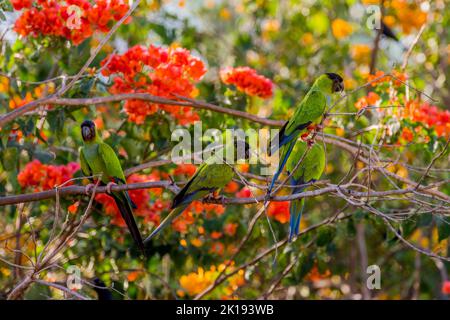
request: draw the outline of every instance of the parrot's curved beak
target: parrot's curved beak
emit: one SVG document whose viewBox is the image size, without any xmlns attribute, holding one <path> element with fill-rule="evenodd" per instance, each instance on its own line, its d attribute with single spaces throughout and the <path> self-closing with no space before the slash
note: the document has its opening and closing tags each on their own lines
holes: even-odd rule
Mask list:
<svg viewBox="0 0 450 320">
<path fill-rule="evenodd" d="M 82 134 L 83 140 L 89 140 L 93 138 L 93 136 L 90 128 L 86 126 L 83 126 L 82 129 Z"/>
</svg>

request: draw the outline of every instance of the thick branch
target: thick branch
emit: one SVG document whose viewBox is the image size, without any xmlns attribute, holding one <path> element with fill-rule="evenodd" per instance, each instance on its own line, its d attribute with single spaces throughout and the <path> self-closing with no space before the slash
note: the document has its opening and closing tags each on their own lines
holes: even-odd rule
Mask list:
<svg viewBox="0 0 450 320">
<path fill-rule="evenodd" d="M 52 96 L 36 100 L 31 102 L 4 115 L 0 119 L 0 128 L 12 121 L 16 118 L 34 110 L 43 105 L 79 106 L 83 106 L 96 105 L 133 99 L 145 101 L 157 104 L 162 104 L 166 105 L 190 107 L 204 110 L 208 110 L 250 120 L 264 125 L 275 126 L 282 126 L 285 121 L 267 119 L 253 115 L 243 111 L 217 106 L 203 101 L 177 96 L 178 99 L 169 99 L 160 97 L 145 93 L 131 93 L 127 94 L 121 94 L 103 97 L 81 98 L 59 98 L 56 96 Z M 180 101 L 181 99 L 185 101 Z"/>
</svg>

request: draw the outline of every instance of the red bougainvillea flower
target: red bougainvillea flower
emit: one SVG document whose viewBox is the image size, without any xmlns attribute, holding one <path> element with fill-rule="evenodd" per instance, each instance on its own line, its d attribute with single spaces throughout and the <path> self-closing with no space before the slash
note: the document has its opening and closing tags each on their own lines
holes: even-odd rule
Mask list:
<svg viewBox="0 0 450 320">
<path fill-rule="evenodd" d="M 12 0 L 14 10 L 24 10 L 21 15 L 16 21 L 14 29 L 17 33 L 23 36 L 31 36 L 36 37 L 40 35 L 47 36 L 55 36 L 64 38 L 70 40 L 73 44 L 78 45 L 93 34 L 94 30 L 99 30 L 103 32 L 109 31 L 112 22 L 120 20 L 130 8 L 125 0 L 96 0 L 94 4 L 86 0 L 67 0 L 63 2 L 54 0 L 40 0 L 36 1 L 26 0 Z"/>
<path fill-rule="evenodd" d="M 243 92 L 248 95 L 253 96 L 257 96 L 264 99 L 270 99 L 273 95 L 273 84 L 271 80 L 263 76 L 258 74 L 255 70 L 248 67 L 241 67 L 233 68 L 229 67 L 221 70 L 220 73 L 220 77 L 223 82 L 228 85 L 234 85 L 238 90 Z"/>
<path fill-rule="evenodd" d="M 236 193 L 236 197 L 241 198 L 248 198 L 252 196 L 251 190 L 247 187 L 245 187 L 240 190 L 240 191 Z"/>
<path fill-rule="evenodd" d="M 450 295 L 450 281 L 445 281 L 442 286 L 442 293 L 448 295 Z"/>
<path fill-rule="evenodd" d="M 72 162 L 66 165 L 47 165 L 43 164 L 38 160 L 34 160 L 27 164 L 18 176 L 18 182 L 23 188 L 28 187 L 33 187 L 37 190 L 48 190 L 67 182 L 67 185 L 71 185 L 73 181 L 68 181 L 73 178 L 73 174 L 80 169 L 79 163 Z"/>
<path fill-rule="evenodd" d="M 289 201 L 283 201 L 281 202 L 271 202 L 268 207 L 268 211 L 267 212 L 269 217 L 271 217 L 283 224 L 288 222 L 289 220 L 290 215 L 289 210 L 289 205 L 290 205 Z"/>
<path fill-rule="evenodd" d="M 133 212 L 138 216 L 144 217 L 145 223 L 151 222 L 157 226 L 160 222 L 160 213 L 169 207 L 168 203 L 158 199 L 152 203 L 150 197 L 151 192 L 147 189 L 138 189 L 134 190 L 130 190 L 129 193 L 131 200 L 138 206 Z M 105 213 L 113 217 L 111 223 L 118 226 L 124 227 L 126 226 L 125 222 L 122 218 L 115 202 L 113 198 L 106 194 L 97 194 L 95 200 L 102 204 Z M 127 182 L 130 183 L 136 183 L 148 181 L 148 176 L 136 174 L 133 174 L 128 177 Z"/>
<path fill-rule="evenodd" d="M 152 46 L 148 47 L 134 46 L 122 55 L 113 55 L 106 58 L 101 63 L 104 68 L 102 72 L 104 76 L 113 76 L 113 84 L 109 91 L 114 94 L 123 93 L 147 93 L 166 98 L 174 99 L 176 95 L 188 97 L 195 97 L 197 90 L 194 85 L 201 79 L 206 72 L 205 64 L 199 59 L 191 55 L 188 50 L 174 46 L 167 48 Z M 161 109 L 168 113 L 182 125 L 189 124 L 200 119 L 192 108 L 151 103 L 138 100 L 129 100 L 125 102 L 124 108 L 131 121 L 141 125 L 147 117 Z"/>
<path fill-rule="evenodd" d="M 26 8 L 30 8 L 32 5 L 33 0 L 12 0 L 11 2 L 15 10 L 21 10 Z"/>
<path fill-rule="evenodd" d="M 430 105 L 428 102 L 422 103 L 416 100 L 411 100 L 406 102 L 404 107 L 401 113 L 401 117 L 412 121 L 421 123 L 428 128 L 433 128 L 439 137 L 450 137 L 450 111 L 446 110 L 441 110 L 436 106 Z"/>
<path fill-rule="evenodd" d="M 193 176 L 197 169 L 197 167 L 193 164 L 180 164 L 182 165 L 178 165 L 176 169 L 175 169 L 173 173 L 177 176 L 184 175 L 188 177 L 189 177 Z"/>
</svg>

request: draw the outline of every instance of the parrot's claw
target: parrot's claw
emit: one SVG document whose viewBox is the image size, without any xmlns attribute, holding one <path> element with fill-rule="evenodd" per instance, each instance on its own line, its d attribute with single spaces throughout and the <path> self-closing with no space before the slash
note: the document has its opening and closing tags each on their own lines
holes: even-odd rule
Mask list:
<svg viewBox="0 0 450 320">
<path fill-rule="evenodd" d="M 85 189 L 85 193 L 86 195 L 90 195 L 91 194 L 91 190 L 93 189 L 95 185 L 91 183 L 87 185 L 86 185 Z"/>
<path fill-rule="evenodd" d="M 308 147 L 312 147 L 314 145 L 315 141 L 313 139 L 309 139 L 308 141 L 307 139 L 307 143 Z"/>
<path fill-rule="evenodd" d="M 319 132 L 323 130 L 324 129 L 324 125 L 322 124 L 317 124 L 315 128 L 316 131 Z"/>
<path fill-rule="evenodd" d="M 224 204 L 225 198 L 223 195 L 218 195 L 216 196 L 212 193 L 203 198 L 202 202 L 204 203 L 215 202 L 221 202 L 219 203 Z"/>
<path fill-rule="evenodd" d="M 114 184 L 115 185 L 117 184 L 113 182 L 109 182 L 106 186 L 106 190 L 107 194 L 111 194 L 112 193 L 111 188 Z"/>
</svg>

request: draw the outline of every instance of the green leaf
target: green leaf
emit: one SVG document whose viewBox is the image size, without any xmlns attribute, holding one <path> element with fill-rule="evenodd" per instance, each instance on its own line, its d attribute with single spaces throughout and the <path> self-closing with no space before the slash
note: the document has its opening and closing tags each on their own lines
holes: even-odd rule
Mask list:
<svg viewBox="0 0 450 320">
<path fill-rule="evenodd" d="M 307 21 L 307 26 L 316 34 L 321 35 L 325 33 L 329 30 L 329 20 L 326 14 L 322 12 L 318 12 L 311 16 Z"/>
<path fill-rule="evenodd" d="M 37 159 L 44 164 L 49 163 L 55 159 L 55 155 L 52 153 L 45 151 L 41 150 L 37 150 L 33 153 L 33 157 Z"/>
<path fill-rule="evenodd" d="M 3 167 L 6 171 L 10 171 L 14 169 L 16 166 L 19 154 L 18 149 L 16 148 L 10 147 L 3 150 L 2 155 L 2 163 Z"/>
<path fill-rule="evenodd" d="M 438 237 L 439 241 L 441 241 L 450 237 L 450 217 L 447 217 L 435 216 L 436 223 L 438 231 Z"/>
</svg>

